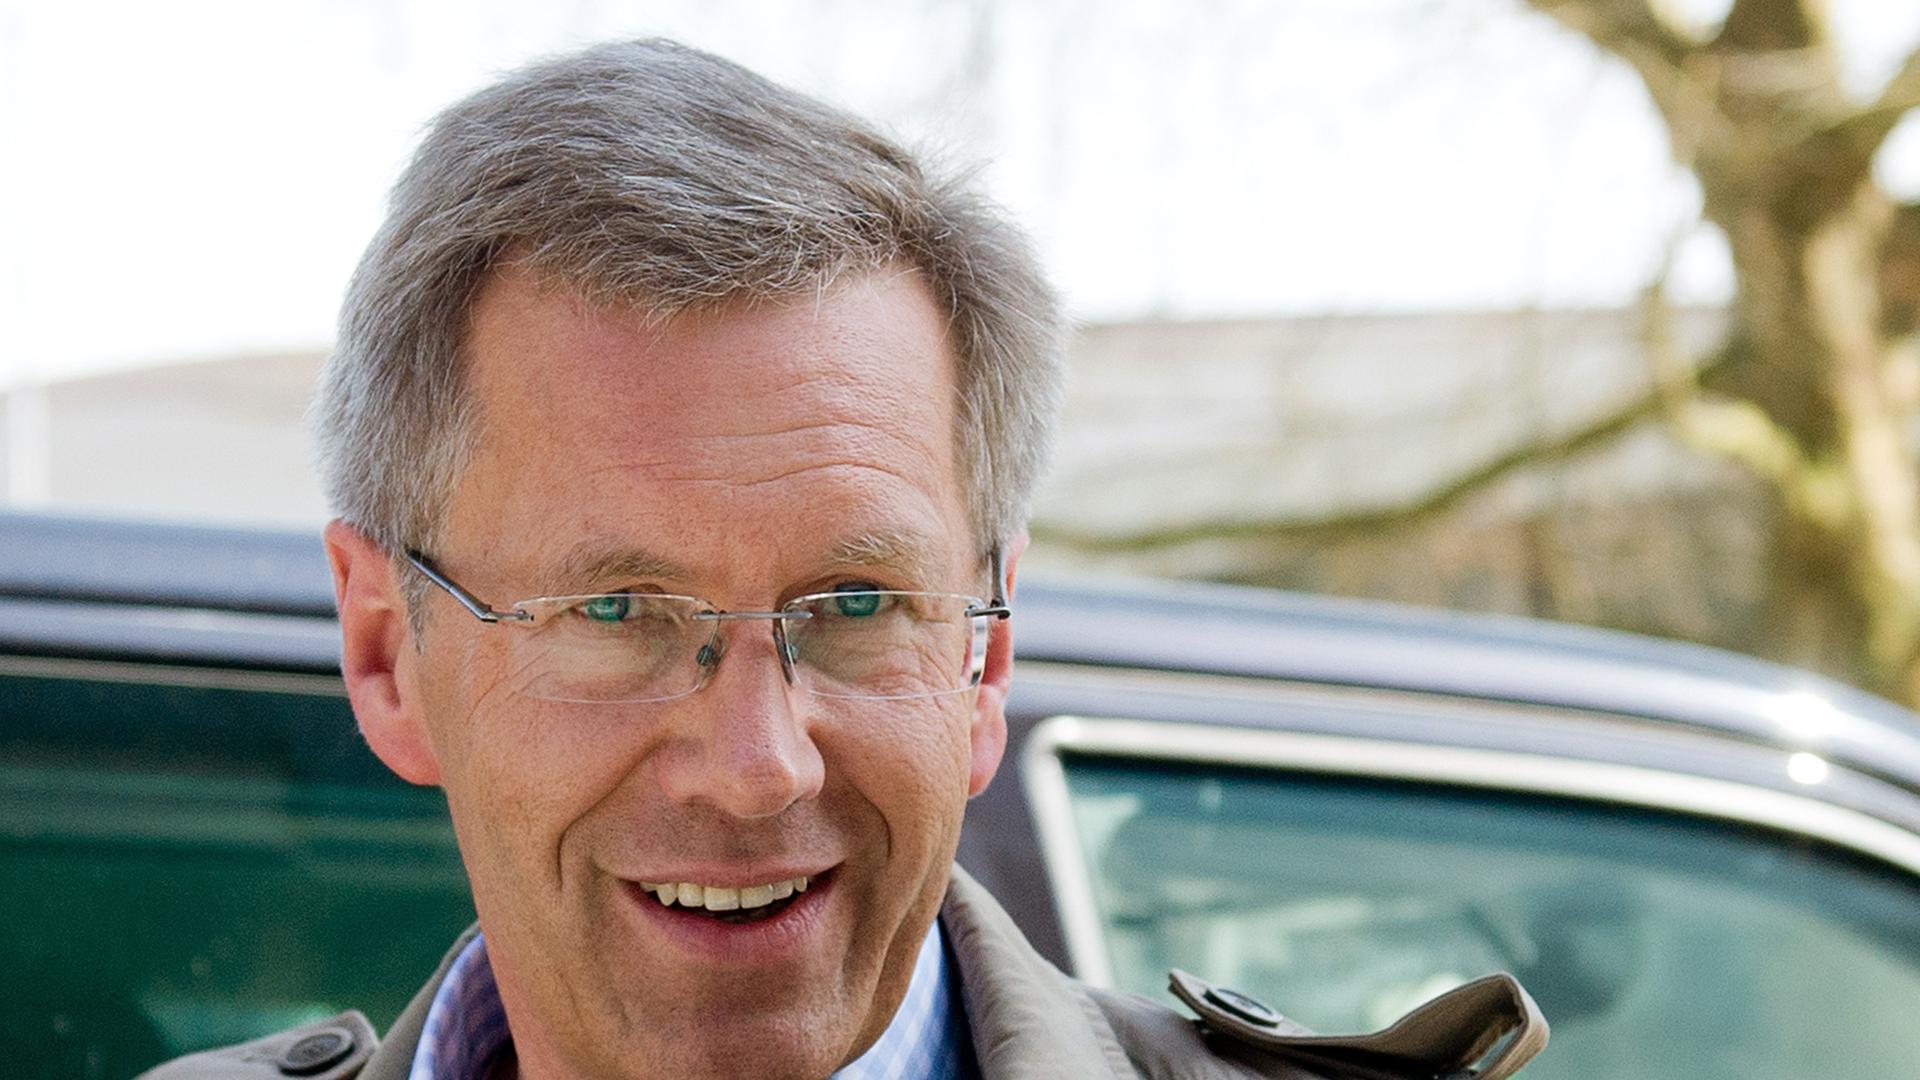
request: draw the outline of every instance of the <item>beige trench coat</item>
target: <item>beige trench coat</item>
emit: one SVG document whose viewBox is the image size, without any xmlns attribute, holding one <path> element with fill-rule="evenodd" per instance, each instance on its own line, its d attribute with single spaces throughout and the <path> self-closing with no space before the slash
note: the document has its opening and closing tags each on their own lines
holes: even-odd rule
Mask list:
<svg viewBox="0 0 1920 1080">
<path fill-rule="evenodd" d="M 956 867 L 940 917 L 952 946 L 983 1080 L 1121 1080 L 1171 1078 L 1182 1080 L 1498 1080 L 1508 1076 L 1544 1047 L 1548 1028 L 1525 991 L 1509 976 L 1490 976 L 1443 995 L 1379 1033 L 1361 1036 L 1316 1036 L 1253 1001 L 1180 972 L 1172 973 L 1172 990 L 1200 1017 L 1196 1021 L 1139 996 L 1089 988 L 1066 976 L 1032 949 L 1010 918 L 981 886 Z M 381 1041 L 358 1011 L 244 1044 L 181 1058 L 145 1073 L 139 1080 L 280 1080 L 293 1075 L 315 1080 L 406 1080 L 429 1006 L 453 958 L 475 931 L 468 930 Z"/>
</svg>

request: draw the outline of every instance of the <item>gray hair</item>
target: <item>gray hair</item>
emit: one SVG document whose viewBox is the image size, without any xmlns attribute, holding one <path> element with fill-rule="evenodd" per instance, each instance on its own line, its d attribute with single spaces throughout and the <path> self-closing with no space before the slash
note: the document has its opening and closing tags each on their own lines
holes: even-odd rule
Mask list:
<svg viewBox="0 0 1920 1080">
<path fill-rule="evenodd" d="M 903 264 L 922 275 L 943 309 L 956 357 L 958 460 L 976 545 L 983 552 L 1023 527 L 1045 458 L 1060 394 L 1062 319 L 1025 237 L 998 208 L 953 178 L 928 175 L 906 152 L 854 118 L 709 54 L 658 39 L 603 45 L 524 68 L 444 111 L 433 124 L 392 194 L 389 213 L 351 280 L 314 410 L 322 476 L 333 510 L 391 552 L 435 548 L 451 492 L 477 438 L 460 358 L 471 304 L 488 271 L 508 258 L 599 301 L 632 304 L 657 319 L 735 301 L 825 289 L 837 278 Z"/>
</svg>

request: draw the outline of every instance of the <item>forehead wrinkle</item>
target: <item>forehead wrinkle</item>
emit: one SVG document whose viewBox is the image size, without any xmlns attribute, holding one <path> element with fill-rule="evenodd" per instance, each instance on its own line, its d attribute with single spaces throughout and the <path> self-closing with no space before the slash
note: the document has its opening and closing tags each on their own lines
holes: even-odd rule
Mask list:
<svg viewBox="0 0 1920 1080">
<path fill-rule="evenodd" d="M 838 420 L 818 423 L 805 423 L 773 431 L 689 435 L 682 439 L 683 460 L 646 463 L 642 468 L 655 478 L 670 481 L 710 482 L 745 488 L 777 482 L 810 473 L 861 472 L 892 478 L 913 487 L 958 481 L 951 453 L 945 455 L 912 435 L 863 421 Z"/>
<path fill-rule="evenodd" d="M 819 464 L 799 464 L 773 474 L 744 479 L 725 479 L 713 481 L 734 488 L 748 490 L 810 474 L 848 474 L 856 476 L 864 474 L 896 480 L 911 480 L 900 471 L 876 464 L 861 464 L 838 462 Z"/>
<path fill-rule="evenodd" d="M 891 422 L 901 414 L 843 416 L 817 420 L 805 419 L 791 420 L 782 426 L 690 433 L 680 436 L 683 446 L 729 454 L 741 444 L 776 447 L 785 456 L 805 455 L 842 458 L 860 454 L 889 455 L 904 452 L 937 464 L 941 457 L 919 424 L 897 427 Z"/>
</svg>

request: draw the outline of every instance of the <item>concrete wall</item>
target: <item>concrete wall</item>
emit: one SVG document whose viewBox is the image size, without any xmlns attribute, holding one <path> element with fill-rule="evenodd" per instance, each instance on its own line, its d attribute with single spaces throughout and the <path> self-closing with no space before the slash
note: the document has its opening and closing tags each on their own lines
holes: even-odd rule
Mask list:
<svg viewBox="0 0 1920 1080">
<path fill-rule="evenodd" d="M 235 358 L 174 365 L 51 384 L 42 389 L 46 422 L 43 440 L 0 436 L 0 446 L 11 446 L 10 459 L 23 455 L 19 444 L 39 443 L 24 452 L 42 460 L 29 467 L 0 470 L 12 480 L 3 493 L 11 502 L 128 516 L 315 525 L 325 517 L 303 419 L 322 358 L 316 355 Z"/>
</svg>

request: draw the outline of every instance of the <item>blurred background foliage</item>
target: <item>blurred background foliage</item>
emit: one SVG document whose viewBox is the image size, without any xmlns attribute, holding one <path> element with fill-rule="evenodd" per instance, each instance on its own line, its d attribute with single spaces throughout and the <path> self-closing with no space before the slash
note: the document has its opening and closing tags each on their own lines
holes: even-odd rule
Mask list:
<svg viewBox="0 0 1920 1080">
<path fill-rule="evenodd" d="M 529 56 L 612 35 L 666 32 L 851 106 L 958 161 L 982 160 L 981 181 L 1030 225 L 1078 320 L 1060 461 L 1039 502 L 1029 570 L 1169 574 L 1566 619 L 1708 642 L 1822 670 L 1920 705 L 1920 9 L 1861 0 L 1359 0 L 1339 5 L 1208 0 L 1180 4 L 1034 0 L 657 4 L 644 13 L 590 0 L 532 10 L 503 0 L 154 5 L 0 0 L 0 136 L 16 155 L 0 182 L 0 492 L 11 505 L 312 524 L 323 516 L 298 424 L 341 287 L 418 126 L 441 104 Z"/>
</svg>

